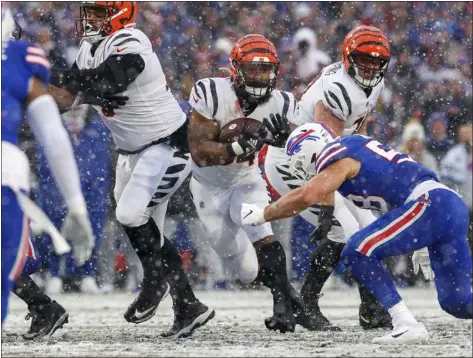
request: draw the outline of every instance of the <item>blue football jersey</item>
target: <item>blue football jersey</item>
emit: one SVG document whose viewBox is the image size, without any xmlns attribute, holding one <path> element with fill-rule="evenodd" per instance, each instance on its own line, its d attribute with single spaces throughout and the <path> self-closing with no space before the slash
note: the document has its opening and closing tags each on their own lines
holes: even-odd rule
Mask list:
<svg viewBox="0 0 473 358">
<path fill-rule="evenodd" d="M 2 131 L 2 140 L 17 145 L 18 141 L 18 136 L 23 117 L 23 105 L 28 96 L 29 92 L 30 78 L 37 77 L 46 87 L 49 83 L 50 79 L 50 65 L 43 50 L 31 43 L 23 41 L 15 41 L 11 40 L 2 44 L 2 121 L 1 125 Z"/>
<path fill-rule="evenodd" d="M 339 189 L 340 193 L 359 207 L 386 212 L 393 208 L 402 206 L 413 190 L 420 183 L 427 180 L 438 181 L 437 174 L 412 159 L 408 155 L 397 152 L 388 146 L 384 145 L 369 137 L 358 135 L 351 135 L 337 140 L 327 145 L 316 160 L 316 172 L 320 173 L 331 164 L 344 158 L 353 158 L 361 163 L 361 167 L 357 176 L 344 182 Z"/>
</svg>

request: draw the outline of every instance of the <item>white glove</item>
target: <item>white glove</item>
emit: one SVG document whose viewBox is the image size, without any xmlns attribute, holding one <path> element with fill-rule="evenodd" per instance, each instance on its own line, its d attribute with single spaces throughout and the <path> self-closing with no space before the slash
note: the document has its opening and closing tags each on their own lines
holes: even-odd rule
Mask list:
<svg viewBox="0 0 473 358">
<path fill-rule="evenodd" d="M 252 204 L 243 203 L 242 205 L 241 214 L 242 225 L 246 225 L 257 226 L 262 224 L 265 223 L 264 214 L 264 208 L 261 208 L 256 205 Z"/>
<path fill-rule="evenodd" d="M 71 208 L 68 213 L 61 230 L 61 234 L 68 240 L 70 241 L 75 259 L 79 265 L 83 264 L 90 258 L 95 241 L 91 225 L 86 208 L 82 206 L 81 207 Z"/>
<path fill-rule="evenodd" d="M 419 266 L 426 280 L 431 281 L 435 278 L 435 276 L 430 264 L 430 260 L 429 255 L 427 248 L 423 248 L 414 252 L 412 256 L 412 261 L 415 275 L 419 272 Z"/>
</svg>

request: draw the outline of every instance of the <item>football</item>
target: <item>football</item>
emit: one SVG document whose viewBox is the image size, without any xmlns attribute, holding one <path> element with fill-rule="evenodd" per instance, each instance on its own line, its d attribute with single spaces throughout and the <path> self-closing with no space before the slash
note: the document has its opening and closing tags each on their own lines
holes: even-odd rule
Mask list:
<svg viewBox="0 0 473 358">
<path fill-rule="evenodd" d="M 219 141 L 223 143 L 228 143 L 232 142 L 236 140 L 246 124 L 248 130 L 253 133 L 256 133 L 262 124 L 263 123 L 259 121 L 251 118 L 239 118 L 234 120 L 233 120 L 225 125 L 220 131 L 219 137 Z"/>
</svg>

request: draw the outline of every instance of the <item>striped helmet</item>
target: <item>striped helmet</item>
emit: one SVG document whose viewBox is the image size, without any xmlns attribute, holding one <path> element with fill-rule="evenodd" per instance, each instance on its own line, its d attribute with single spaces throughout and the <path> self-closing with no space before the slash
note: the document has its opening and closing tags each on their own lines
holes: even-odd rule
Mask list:
<svg viewBox="0 0 473 358">
<path fill-rule="evenodd" d="M 232 78 L 235 85 L 241 88 L 252 97 L 257 99 L 262 98 L 270 94 L 275 88 L 280 63 L 275 46 L 267 39 L 264 36 L 256 34 L 249 34 L 240 39 L 233 48 L 230 54 L 230 66 L 232 74 Z"/>
<path fill-rule="evenodd" d="M 357 27 L 348 33 L 344 40 L 342 55 L 342 59 L 347 72 L 362 89 L 375 87 L 383 78 L 387 70 L 391 55 L 389 42 L 386 36 L 382 31 L 375 27 L 362 25 Z"/>
</svg>

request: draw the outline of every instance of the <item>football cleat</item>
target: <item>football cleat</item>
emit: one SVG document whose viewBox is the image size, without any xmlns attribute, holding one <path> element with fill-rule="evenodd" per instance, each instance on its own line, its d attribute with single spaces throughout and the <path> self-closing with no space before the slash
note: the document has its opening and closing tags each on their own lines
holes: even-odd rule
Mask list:
<svg viewBox="0 0 473 358">
<path fill-rule="evenodd" d="M 296 319 L 294 316 L 292 308 L 291 301 L 289 298 L 285 298 L 274 304 L 273 311 L 273 316 L 265 319 L 265 323 L 266 327 L 270 330 L 276 330 L 282 333 L 291 332 L 295 332 Z"/>
<path fill-rule="evenodd" d="M 69 313 L 60 305 L 55 300 L 45 306 L 35 306 L 29 309 L 29 312 L 25 318 L 27 320 L 32 319 L 31 326 L 27 332 L 21 336 L 26 340 L 31 340 L 44 337 L 48 338 L 52 336 L 57 329 L 62 328 L 64 324 L 68 323 L 68 319 Z"/>
<path fill-rule="evenodd" d="M 375 329 L 382 328 L 393 329 L 391 317 L 386 309 L 384 309 L 377 301 L 372 303 L 368 303 L 362 302 L 359 309 L 359 322 L 361 327 L 365 330 Z"/>
<path fill-rule="evenodd" d="M 198 301 L 189 304 L 183 309 L 179 310 L 175 309 L 174 322 L 172 328 L 167 332 L 161 334 L 162 337 L 175 339 L 188 337 L 198 328 L 204 325 L 215 316 L 215 311 Z"/>
<path fill-rule="evenodd" d="M 294 295 L 291 291 L 291 296 L 292 306 L 296 320 L 296 324 L 298 324 L 307 329 L 311 331 L 342 331 L 338 326 L 333 326 L 330 322 L 322 313 L 318 304 L 318 300 L 323 294 L 318 295 L 318 297 L 310 302 L 304 302 L 301 295 L 295 291 L 298 295 Z"/>
<path fill-rule="evenodd" d="M 421 342 L 429 340 L 429 334 L 423 323 L 418 322 L 413 325 L 401 325 L 397 327 L 389 334 L 382 337 L 376 338 L 372 340 L 372 343 L 383 344 L 408 344 Z"/>
<path fill-rule="evenodd" d="M 142 289 L 136 299 L 133 301 L 124 314 L 124 317 L 128 322 L 138 324 L 146 321 L 150 319 L 154 316 L 159 305 L 167 296 L 169 294 L 170 288 L 167 282 L 165 288 L 158 292 L 154 295 L 146 294 Z"/>
</svg>

